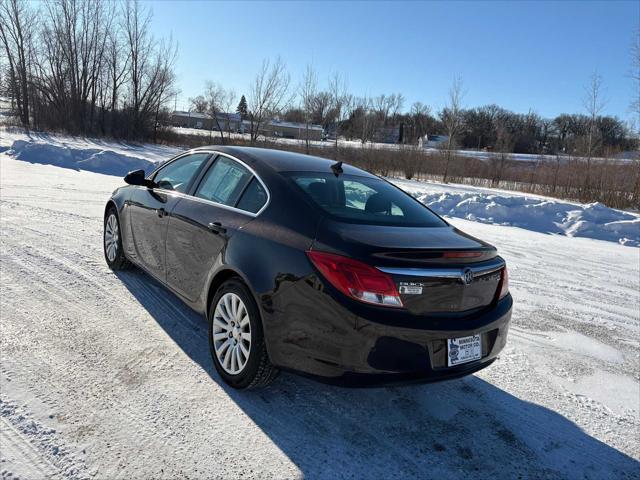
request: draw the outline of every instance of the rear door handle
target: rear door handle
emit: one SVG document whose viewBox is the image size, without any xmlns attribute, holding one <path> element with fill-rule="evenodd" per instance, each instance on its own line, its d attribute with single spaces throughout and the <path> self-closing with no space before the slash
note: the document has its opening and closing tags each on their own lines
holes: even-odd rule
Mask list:
<svg viewBox="0 0 640 480">
<path fill-rule="evenodd" d="M 213 222 L 208 224 L 208 229 L 214 233 L 219 234 L 226 233 L 226 228 L 224 228 L 220 222 Z"/>
<path fill-rule="evenodd" d="M 156 211 L 159 217 L 161 218 L 165 216 L 166 212 L 164 208 L 158 208 L 160 209 L 156 209 Z"/>
</svg>

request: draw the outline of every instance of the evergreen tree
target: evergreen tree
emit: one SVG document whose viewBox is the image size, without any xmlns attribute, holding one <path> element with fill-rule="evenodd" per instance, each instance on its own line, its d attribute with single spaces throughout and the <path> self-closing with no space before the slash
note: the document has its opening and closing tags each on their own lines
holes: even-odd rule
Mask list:
<svg viewBox="0 0 640 480">
<path fill-rule="evenodd" d="M 242 120 L 243 120 L 247 117 L 248 113 L 248 108 L 246 99 L 244 95 L 242 95 L 239 103 L 235 112 L 240 114 Z"/>
</svg>

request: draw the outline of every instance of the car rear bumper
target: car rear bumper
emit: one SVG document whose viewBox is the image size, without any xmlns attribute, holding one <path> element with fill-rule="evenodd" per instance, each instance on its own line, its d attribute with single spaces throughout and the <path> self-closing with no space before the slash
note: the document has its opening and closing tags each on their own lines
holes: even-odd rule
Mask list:
<svg viewBox="0 0 640 480">
<path fill-rule="evenodd" d="M 512 297 L 508 295 L 491 308 L 470 317 L 447 318 L 443 316 L 438 318 L 422 317 L 403 311 L 357 304 L 327 299 L 327 292 L 316 291 L 305 294 L 306 307 L 288 303 L 287 314 L 276 323 L 275 329 L 268 327 L 268 347 L 272 362 L 280 367 L 316 377 L 322 381 L 349 386 L 370 386 L 384 384 L 429 382 L 455 378 L 473 373 L 491 364 L 505 346 L 511 317 Z M 452 367 L 447 366 L 447 339 L 469 336 L 480 334 L 482 341 L 481 359 Z M 275 342 L 271 334 L 282 321 L 292 328 Z"/>
<path fill-rule="evenodd" d="M 342 375 L 335 377 L 331 377 L 309 374 L 302 372 L 297 372 L 321 382 L 344 387 L 357 388 L 430 383 L 456 379 L 472 374 L 489 366 L 498 358 L 493 357 L 485 361 L 483 360 L 447 369 L 449 371 L 427 372 L 423 371 L 413 372 L 379 373 L 364 373 L 345 371 Z"/>
</svg>

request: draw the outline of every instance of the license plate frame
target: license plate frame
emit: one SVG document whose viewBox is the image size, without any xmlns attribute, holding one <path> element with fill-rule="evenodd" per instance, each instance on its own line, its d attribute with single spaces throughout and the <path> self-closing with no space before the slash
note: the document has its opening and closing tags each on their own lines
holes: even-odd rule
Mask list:
<svg viewBox="0 0 640 480">
<path fill-rule="evenodd" d="M 481 334 L 470 335 L 470 336 L 451 338 L 447 338 L 447 366 L 452 367 L 482 359 L 482 338 Z"/>
</svg>

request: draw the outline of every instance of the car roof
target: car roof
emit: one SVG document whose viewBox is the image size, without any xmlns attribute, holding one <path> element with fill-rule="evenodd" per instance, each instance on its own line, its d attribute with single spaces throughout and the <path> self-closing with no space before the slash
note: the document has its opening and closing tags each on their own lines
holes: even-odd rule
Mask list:
<svg viewBox="0 0 640 480">
<path fill-rule="evenodd" d="M 255 165 L 256 163 L 262 166 L 269 167 L 277 172 L 296 171 L 321 172 L 331 172 L 331 166 L 335 164 L 335 160 L 318 157 L 295 152 L 264 148 L 231 146 L 211 145 L 213 146 L 200 147 L 193 150 L 211 150 L 228 154 L 237 158 Z M 374 177 L 371 173 L 343 162 L 342 169 L 345 174 Z"/>
</svg>

